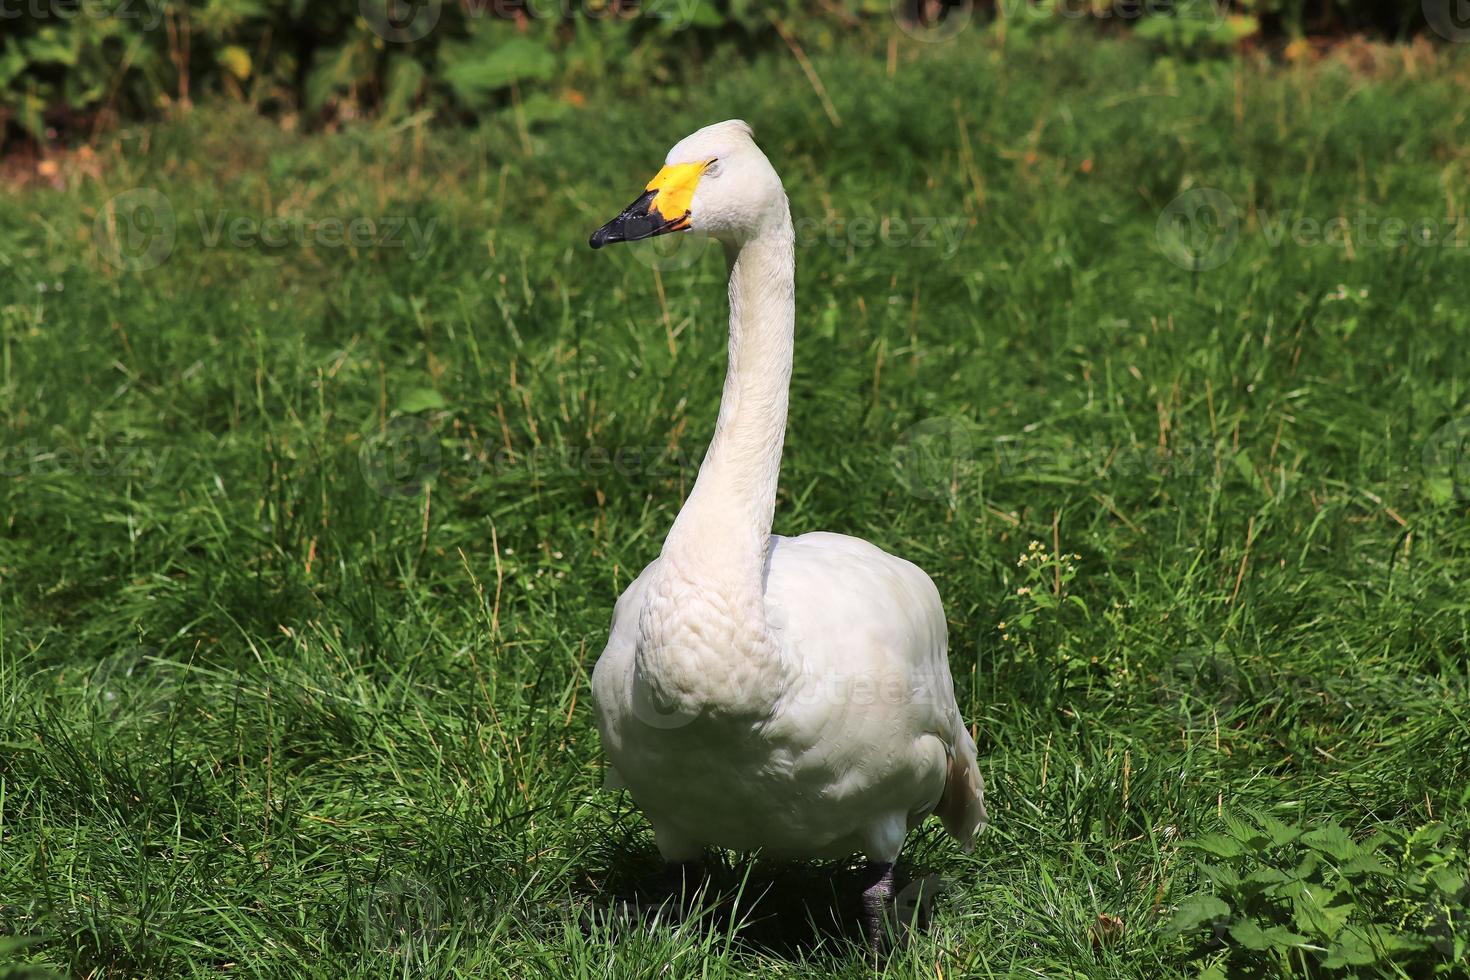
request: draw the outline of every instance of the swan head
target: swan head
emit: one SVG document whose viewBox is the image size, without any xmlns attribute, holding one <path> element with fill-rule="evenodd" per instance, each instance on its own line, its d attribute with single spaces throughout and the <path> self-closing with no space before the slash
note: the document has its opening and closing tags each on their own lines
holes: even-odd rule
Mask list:
<svg viewBox="0 0 1470 980">
<path fill-rule="evenodd" d="M 751 238 L 786 213 L 786 197 L 779 176 L 754 141 L 751 127 L 742 120 L 730 120 L 702 128 L 679 142 L 669 151 L 663 167 L 634 202 L 592 235 L 588 244 L 595 249 L 618 242 L 639 240 L 673 232 L 695 230 L 736 245 Z"/>
</svg>

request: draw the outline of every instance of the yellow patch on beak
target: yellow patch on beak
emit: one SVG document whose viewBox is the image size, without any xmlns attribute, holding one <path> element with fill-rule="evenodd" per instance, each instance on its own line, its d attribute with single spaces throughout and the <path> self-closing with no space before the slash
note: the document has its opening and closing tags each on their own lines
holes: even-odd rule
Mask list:
<svg viewBox="0 0 1470 980">
<path fill-rule="evenodd" d="M 652 207 L 674 225 L 669 230 L 681 230 L 688 227 L 692 201 L 698 182 L 712 160 L 665 166 L 646 186 L 645 190 L 655 192 Z"/>
</svg>

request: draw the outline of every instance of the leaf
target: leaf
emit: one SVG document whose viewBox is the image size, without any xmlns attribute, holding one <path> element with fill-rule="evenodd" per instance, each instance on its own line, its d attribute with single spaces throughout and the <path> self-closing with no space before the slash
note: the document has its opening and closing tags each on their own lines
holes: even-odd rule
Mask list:
<svg viewBox="0 0 1470 980">
<path fill-rule="evenodd" d="M 373 77 L 376 61 L 375 51 L 365 41 L 358 39 L 318 55 L 305 81 L 306 103 L 309 110 L 315 111 L 325 105 L 337 92 L 351 89 L 364 84 Z"/>
<path fill-rule="evenodd" d="M 414 414 L 419 412 L 446 408 L 448 404 L 444 397 L 437 390 L 430 388 L 418 388 L 407 391 L 400 397 L 396 407 L 397 412 L 403 414 Z"/>
<path fill-rule="evenodd" d="M 1344 861 L 1359 855 L 1362 850 L 1352 840 L 1345 830 L 1333 822 L 1301 835 L 1301 841 L 1309 847 L 1338 861 Z"/>
<path fill-rule="evenodd" d="M 1435 870 L 1429 875 L 1429 879 L 1438 890 L 1446 895 L 1454 895 L 1467 885 L 1466 879 L 1452 868 L 1444 867 Z"/>
<path fill-rule="evenodd" d="M 1270 838 L 1251 824 L 1242 819 L 1227 813 L 1222 819 L 1226 826 L 1230 836 L 1245 845 L 1249 850 L 1257 852 L 1263 851 L 1270 842 Z"/>
<path fill-rule="evenodd" d="M 1234 870 L 1225 866 L 1200 862 L 1199 866 L 1201 871 L 1214 883 L 1224 890 L 1229 891 L 1237 888 L 1243 883 L 1240 875 Z"/>
<path fill-rule="evenodd" d="M 1266 812 L 1255 808 L 1250 808 L 1245 811 L 1269 837 L 1274 846 L 1280 847 L 1290 843 L 1298 838 L 1302 832 L 1301 828 L 1287 824 Z"/>
<path fill-rule="evenodd" d="M 1372 854 L 1363 854 L 1346 861 L 1338 867 L 1339 872 L 1346 877 L 1353 877 L 1369 875 L 1390 876 L 1394 873 L 1380 858 Z"/>
<path fill-rule="evenodd" d="M 1186 899 L 1178 908 L 1171 919 L 1169 928 L 1177 933 L 1187 933 L 1195 931 L 1204 925 L 1229 916 L 1232 910 L 1227 903 L 1213 895 L 1199 894 Z"/>
<path fill-rule="evenodd" d="M 1203 851 L 1214 856 L 1224 858 L 1232 858 L 1241 856 L 1246 853 L 1246 848 L 1243 843 L 1233 838 L 1217 833 L 1209 833 L 1194 839 L 1184 842 L 1184 846 Z"/>
<path fill-rule="evenodd" d="M 219 64 L 238 80 L 245 81 L 251 76 L 253 64 L 249 52 L 237 45 L 229 45 L 224 47 L 218 52 L 217 57 Z"/>
<path fill-rule="evenodd" d="M 1309 944 L 1307 938 L 1292 932 L 1281 926 L 1275 926 L 1263 929 L 1254 921 L 1248 918 L 1241 918 L 1232 924 L 1229 931 L 1231 937 L 1243 947 L 1256 951 L 1262 951 L 1273 948 L 1293 948 Z"/>
<path fill-rule="evenodd" d="M 45 942 L 51 937 L 40 934 L 19 936 L 0 936 L 0 955 L 12 955 L 33 945 Z"/>
<path fill-rule="evenodd" d="M 426 73 L 422 65 L 413 57 L 406 55 L 396 55 L 390 62 L 387 72 L 385 92 L 382 109 L 383 118 L 389 120 L 400 120 L 408 114 L 423 85 Z"/>
<path fill-rule="evenodd" d="M 1238 474 L 1254 489 L 1263 490 L 1264 486 L 1258 472 L 1245 451 L 1241 450 L 1236 452 L 1231 459 Z"/>
<path fill-rule="evenodd" d="M 1330 969 L 1336 969 L 1348 966 L 1372 965 L 1377 959 L 1377 954 L 1361 939 L 1345 932 L 1342 937 L 1330 945 L 1322 962 L 1323 966 Z"/>
<path fill-rule="evenodd" d="M 487 55 L 476 45 L 446 45 L 443 56 L 446 63 L 443 76 L 460 100 L 471 107 L 485 107 L 501 89 L 524 81 L 544 81 L 552 76 L 556 68 L 556 57 L 547 47 L 525 38 L 511 38 L 498 45 Z"/>
<path fill-rule="evenodd" d="M 1357 906 L 1350 900 L 1334 903 L 1340 896 L 1337 892 L 1321 892 L 1315 889 L 1305 889 L 1293 899 L 1293 921 L 1297 928 L 1305 932 L 1315 933 L 1329 940 L 1339 933 Z"/>
</svg>

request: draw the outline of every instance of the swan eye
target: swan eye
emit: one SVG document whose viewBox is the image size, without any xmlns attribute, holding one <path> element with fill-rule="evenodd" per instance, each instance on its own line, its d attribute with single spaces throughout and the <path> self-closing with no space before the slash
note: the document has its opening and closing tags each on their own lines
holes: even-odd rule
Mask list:
<svg viewBox="0 0 1470 980">
<path fill-rule="evenodd" d="M 720 160 L 715 159 L 708 164 L 703 172 L 703 176 L 713 178 L 719 177 L 722 170 Z"/>
</svg>

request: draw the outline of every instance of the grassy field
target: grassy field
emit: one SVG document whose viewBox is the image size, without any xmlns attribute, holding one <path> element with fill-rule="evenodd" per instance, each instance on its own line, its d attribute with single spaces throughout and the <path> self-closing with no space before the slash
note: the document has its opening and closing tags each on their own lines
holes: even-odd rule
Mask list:
<svg viewBox="0 0 1470 980">
<path fill-rule="evenodd" d="M 924 566 L 945 598 L 959 699 L 979 742 L 993 825 L 966 856 L 932 824 L 910 838 L 906 876 L 948 882 L 931 919 L 886 965 L 892 977 L 1464 976 L 1466 921 L 1456 910 L 1470 831 L 1470 474 L 1457 454 L 1470 433 L 1470 63 L 1463 48 L 1380 50 L 1375 64 L 1280 67 L 1155 61 L 1141 46 L 1011 37 L 816 59 L 830 112 L 791 58 L 725 66 L 679 90 L 598 94 L 545 120 L 514 113 L 469 132 L 410 125 L 301 136 L 226 105 L 110 137 L 65 192 L 35 187 L 0 194 L 0 957 L 17 976 L 855 976 L 871 972 L 847 917 L 854 870 L 724 862 L 707 916 L 679 927 L 612 930 L 588 914 L 657 868 L 650 831 L 626 796 L 605 794 L 587 687 L 616 595 L 658 550 L 711 432 L 724 366 L 724 263 L 692 239 L 590 253 L 585 236 L 634 197 L 676 139 L 710 120 L 744 116 L 783 176 L 799 223 L 797 356 L 777 531 L 836 530 L 861 535 Z"/>
</svg>

